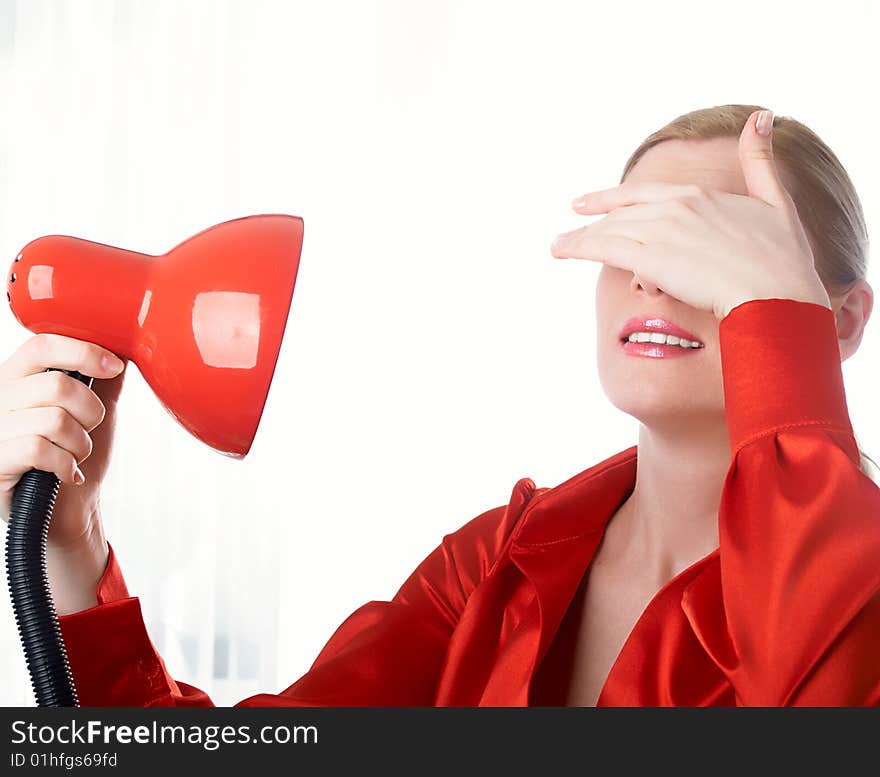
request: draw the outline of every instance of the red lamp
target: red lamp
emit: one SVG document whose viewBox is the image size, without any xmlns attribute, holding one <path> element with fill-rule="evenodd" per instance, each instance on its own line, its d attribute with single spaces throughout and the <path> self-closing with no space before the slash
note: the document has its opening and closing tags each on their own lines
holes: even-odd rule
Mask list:
<svg viewBox="0 0 880 777">
<path fill-rule="evenodd" d="M 14 260 L 7 279 L 7 298 L 18 321 L 34 333 L 48 332 L 94 342 L 134 362 L 165 408 L 194 436 L 226 455 L 242 459 L 252 445 L 271 383 L 291 304 L 303 239 L 303 219 L 285 214 L 266 214 L 227 221 L 200 232 L 161 256 L 152 256 L 68 236 L 48 235 L 28 243 Z M 7 535 L 7 568 L 14 608 L 39 706 L 79 706 L 45 571 L 46 536 L 60 482 L 55 474 L 32 469 L 23 475 L 15 490 Z M 90 386 L 93 378 L 65 371 Z"/>
<path fill-rule="evenodd" d="M 39 238 L 26 245 L 15 259 L 7 280 L 8 297 L 17 320 L 34 333 L 50 332 L 94 342 L 134 362 L 165 408 L 192 434 L 220 452 L 239 458 L 247 454 L 253 441 L 273 375 L 295 285 L 303 236 L 303 219 L 288 215 L 256 215 L 228 221 L 204 230 L 158 257 L 67 236 L 52 235 Z"/>
</svg>

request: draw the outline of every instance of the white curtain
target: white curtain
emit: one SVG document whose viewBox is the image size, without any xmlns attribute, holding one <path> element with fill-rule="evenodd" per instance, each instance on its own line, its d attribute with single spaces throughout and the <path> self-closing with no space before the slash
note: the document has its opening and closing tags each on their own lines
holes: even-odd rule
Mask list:
<svg viewBox="0 0 880 777">
<path fill-rule="evenodd" d="M 150 634 L 174 676 L 200 687 L 225 706 L 257 692 L 278 692 L 304 673 L 334 629 L 353 610 L 370 599 L 387 599 L 445 534 L 507 499 L 518 477 L 551 486 L 636 441 L 634 421 L 609 409 L 596 378 L 593 294 L 597 264 L 553 261 L 548 248 L 554 236 L 582 224 L 568 205 L 580 193 L 616 185 L 626 158 L 645 136 L 683 111 L 726 102 L 760 102 L 807 122 L 838 152 L 861 194 L 870 225 L 880 224 L 875 105 L 869 102 L 877 61 L 878 10 L 871 2 L 777 4 L 744 0 L 718 18 L 704 2 L 545 3 L 193 0 L 0 0 L 0 265 L 40 234 L 67 234 L 157 255 L 211 224 L 253 213 L 292 213 L 305 219 L 305 242 L 291 317 L 257 440 L 243 462 L 218 455 L 185 433 L 160 406 L 133 364 L 121 400 L 116 452 L 103 491 L 103 517 L 132 594 L 140 598 Z M 875 406 L 877 325 L 870 324 L 859 355 L 845 363 L 850 411 L 860 440 L 869 453 L 880 453 Z M 31 705 L 33 699 L 7 595 L 0 607 L 0 705 Z M 3 360 L 29 337 L 8 312 L 0 317 Z"/>
</svg>

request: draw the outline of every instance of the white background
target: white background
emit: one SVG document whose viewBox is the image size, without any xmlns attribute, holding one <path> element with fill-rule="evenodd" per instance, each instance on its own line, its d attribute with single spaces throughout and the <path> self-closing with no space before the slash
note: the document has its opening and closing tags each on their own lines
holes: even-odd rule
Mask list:
<svg viewBox="0 0 880 777">
<path fill-rule="evenodd" d="M 334 629 L 361 603 L 388 598 L 442 537 L 483 511 L 506 502 L 518 477 L 552 486 L 637 441 L 637 424 L 608 403 L 596 376 L 593 296 L 598 263 L 553 260 L 549 247 L 555 235 L 586 223 L 569 208 L 574 196 L 617 184 L 625 161 L 643 138 L 682 112 L 723 103 L 758 103 L 808 124 L 836 151 L 859 191 L 871 233 L 880 223 L 875 85 L 879 12 L 872 2 L 541 2 L 172 2 L 0 0 L 0 257 L 9 261 L 34 237 L 57 232 L 158 255 L 203 228 L 242 215 L 279 211 L 304 218 L 305 237 L 297 287 L 274 381 L 253 449 L 243 462 L 221 456 L 188 435 L 161 407 L 132 363 L 120 406 L 117 450 L 103 491 L 104 521 L 132 594 L 140 597 L 151 636 L 174 676 L 205 689 L 222 706 L 259 692 L 279 692 L 305 672 Z M 870 323 L 860 352 L 843 364 L 849 408 L 860 443 L 877 458 L 880 442 L 874 403 L 879 325 Z M 6 591 L 0 609 L 0 705 L 31 705 L 33 697 Z M 7 309 L 0 317 L 3 360 L 30 336 Z"/>
</svg>

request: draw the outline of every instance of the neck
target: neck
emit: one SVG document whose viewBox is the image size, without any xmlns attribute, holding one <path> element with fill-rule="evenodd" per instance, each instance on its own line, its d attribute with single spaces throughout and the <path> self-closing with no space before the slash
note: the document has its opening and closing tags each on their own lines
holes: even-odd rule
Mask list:
<svg viewBox="0 0 880 777">
<path fill-rule="evenodd" d="M 618 523 L 616 551 L 643 574 L 662 581 L 667 581 L 718 547 L 718 512 L 722 490 L 731 459 L 727 429 L 722 416 L 720 424 L 717 417 L 704 424 L 689 424 L 683 434 L 680 422 L 674 430 L 640 425 L 639 435 L 636 484 L 632 493 L 619 509 L 612 524 Z"/>
</svg>

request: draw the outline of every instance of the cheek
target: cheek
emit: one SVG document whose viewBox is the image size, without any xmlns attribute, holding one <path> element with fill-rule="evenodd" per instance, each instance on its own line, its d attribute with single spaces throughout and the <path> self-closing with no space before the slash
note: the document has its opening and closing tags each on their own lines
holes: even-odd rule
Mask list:
<svg viewBox="0 0 880 777">
<path fill-rule="evenodd" d="M 597 280 L 597 293 L 609 291 L 618 293 L 627 289 L 633 277 L 632 271 L 625 270 L 603 263 L 599 272 Z"/>
<path fill-rule="evenodd" d="M 614 312 L 624 309 L 626 297 L 633 275 L 630 271 L 623 270 L 603 264 L 598 276 L 595 292 L 595 305 L 599 324 L 607 324 L 609 317 L 613 317 Z"/>
</svg>

